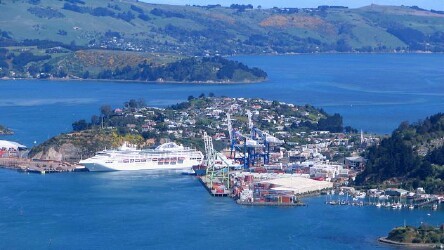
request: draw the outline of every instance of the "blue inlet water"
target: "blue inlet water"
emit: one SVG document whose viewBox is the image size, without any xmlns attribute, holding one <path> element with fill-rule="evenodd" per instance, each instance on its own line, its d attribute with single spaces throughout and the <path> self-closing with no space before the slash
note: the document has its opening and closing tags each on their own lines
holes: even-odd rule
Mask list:
<svg viewBox="0 0 444 250">
<path fill-rule="evenodd" d="M 304 200 L 309 206 L 292 208 L 272 207 L 248 207 L 236 205 L 230 198 L 212 198 L 194 177 L 181 175 L 177 173 L 155 173 L 147 171 L 133 172 L 51 174 L 48 175 L 22 174 L 8 170 L 0 169 L 0 249 L 205 249 L 385 249 L 389 247 L 379 244 L 376 239 L 384 235 L 394 227 L 404 224 L 418 225 L 423 222 L 435 225 L 444 222 L 444 211 L 416 210 L 395 210 L 370 207 L 331 206 L 324 205 L 325 197 L 309 198 Z"/>
<path fill-rule="evenodd" d="M 39 143 L 61 132 L 70 132 L 72 122 L 79 119 L 88 119 L 94 114 L 98 114 L 101 105 L 108 104 L 120 108 L 126 100 L 143 98 L 151 106 L 165 106 L 186 100 L 189 95 L 197 96 L 203 93 L 207 94 L 212 92 L 218 96 L 243 97 L 258 97 L 301 105 L 310 104 L 322 108 L 331 113 L 338 112 L 344 117 L 344 123 L 365 131 L 376 133 L 391 133 L 403 120 L 414 122 L 427 116 L 444 110 L 444 54 L 411 54 L 407 55 L 385 54 L 347 54 L 343 55 L 256 56 L 237 57 L 236 59 L 249 65 L 263 68 L 269 75 L 269 80 L 264 83 L 223 85 L 187 84 L 123 83 L 114 82 L 42 81 L 29 80 L 13 81 L 0 81 L 0 123 L 16 130 L 16 135 L 8 138 L 20 141 L 30 147 L 34 141 Z"/>
<path fill-rule="evenodd" d="M 404 223 L 415 225 L 425 222 L 435 225 L 444 223 L 444 211 L 415 210 L 411 211 L 395 211 L 370 207 L 333 207 L 324 205 L 325 197 L 304 199 L 308 207 L 286 208 L 237 206 L 230 198 L 211 198 L 195 178 L 174 173 L 131 172 L 30 175 L 0 169 L 0 249 L 103 249 L 142 248 L 165 249 L 177 248 L 190 249 L 210 248 L 221 249 L 361 249 L 388 248 L 377 243 L 376 238 L 387 234 L 390 229 Z M 131 98 L 144 98 L 149 105 L 163 106 L 187 100 L 188 96 L 212 93 L 234 97 L 258 97 L 303 105 L 307 103 L 323 108 L 330 113 L 337 112 L 342 114 L 347 125 L 377 133 L 389 133 L 403 120 L 414 121 L 444 110 L 444 54 L 391 55 L 369 55 L 319 55 L 238 57 L 234 59 L 265 69 L 269 75 L 269 81 L 256 84 L 215 85 L 56 81 L 0 81 L 0 123 L 15 130 L 15 135 L 0 138 L 15 140 L 29 146 L 43 141 L 61 132 L 70 132 L 72 122 L 98 113 L 101 105 L 106 104 L 118 107 Z"/>
</svg>

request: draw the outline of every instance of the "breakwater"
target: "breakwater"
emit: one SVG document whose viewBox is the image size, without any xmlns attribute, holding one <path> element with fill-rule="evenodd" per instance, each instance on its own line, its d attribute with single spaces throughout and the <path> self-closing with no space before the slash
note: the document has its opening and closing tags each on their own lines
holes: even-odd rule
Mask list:
<svg viewBox="0 0 444 250">
<path fill-rule="evenodd" d="M 0 158 L 0 167 L 17 170 L 21 172 L 40 173 L 42 174 L 49 173 L 72 172 L 75 171 L 86 171 L 86 169 L 82 166 L 66 162 L 56 161 L 42 160 L 22 158 L 8 157 Z"/>
</svg>

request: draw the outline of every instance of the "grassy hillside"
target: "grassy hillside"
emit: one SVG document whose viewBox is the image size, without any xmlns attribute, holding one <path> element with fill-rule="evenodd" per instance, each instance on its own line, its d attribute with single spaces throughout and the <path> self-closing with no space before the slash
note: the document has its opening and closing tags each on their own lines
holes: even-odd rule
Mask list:
<svg viewBox="0 0 444 250">
<path fill-rule="evenodd" d="M 344 51 L 388 51 L 419 50 L 444 51 L 444 14 L 436 11 L 428 11 L 413 7 L 378 6 L 374 5 L 358 9 L 352 9 L 336 7 L 321 7 L 313 9 L 259 9 L 246 5 L 233 5 L 229 7 L 213 6 L 178 6 L 151 4 L 134 1 L 78 0 L 53 1 L 49 0 L 2 0 L 0 6 L 2 13 L 0 18 L 1 44 L 24 41 L 26 39 L 33 39 L 57 41 L 68 45 L 92 48 L 113 49 L 193 55 L 270 53 Z"/>
</svg>

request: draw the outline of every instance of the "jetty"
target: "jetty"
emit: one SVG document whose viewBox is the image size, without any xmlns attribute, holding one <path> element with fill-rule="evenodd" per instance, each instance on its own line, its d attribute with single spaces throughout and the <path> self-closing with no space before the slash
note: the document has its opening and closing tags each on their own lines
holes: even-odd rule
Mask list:
<svg viewBox="0 0 444 250">
<path fill-rule="evenodd" d="M 236 203 L 240 205 L 255 206 L 281 206 L 285 207 L 298 206 L 306 206 L 305 204 L 300 201 L 297 201 L 292 203 L 274 202 L 263 202 L 255 201 L 251 202 L 247 201 L 236 200 Z"/>
<path fill-rule="evenodd" d="M 231 191 L 223 184 L 221 180 L 217 179 L 211 179 L 207 176 L 200 176 L 199 179 L 202 184 L 210 194 L 210 195 L 214 196 L 225 197 L 230 195 Z"/>
<path fill-rule="evenodd" d="M 417 249 L 442 249 L 443 244 L 424 243 L 407 243 L 394 241 L 390 240 L 385 237 L 381 237 L 377 240 L 379 240 L 379 242 L 395 246 L 400 247 L 412 248 Z"/>
<path fill-rule="evenodd" d="M 2 157 L 0 160 L 0 167 L 5 168 L 12 169 L 16 170 L 20 172 L 37 173 L 43 174 L 50 173 L 72 172 L 85 171 L 87 169 L 83 166 L 66 162 L 49 160 L 30 159 L 26 158 L 8 157 Z"/>
</svg>

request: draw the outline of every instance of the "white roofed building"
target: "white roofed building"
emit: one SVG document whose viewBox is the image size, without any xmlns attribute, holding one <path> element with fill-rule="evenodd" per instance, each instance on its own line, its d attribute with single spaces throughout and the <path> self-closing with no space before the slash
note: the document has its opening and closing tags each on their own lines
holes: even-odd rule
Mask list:
<svg viewBox="0 0 444 250">
<path fill-rule="evenodd" d="M 18 157 L 21 155 L 20 151 L 24 151 L 27 150 L 27 147 L 23 145 L 16 142 L 8 141 L 4 140 L 0 140 L 0 157 Z"/>
<path fill-rule="evenodd" d="M 7 150 L 26 150 L 27 148 L 27 147 L 23 145 L 16 142 L 8 141 L 4 140 L 0 140 L 0 149 Z"/>
</svg>

